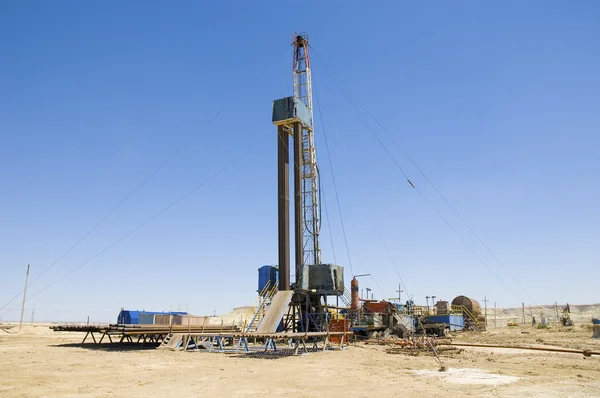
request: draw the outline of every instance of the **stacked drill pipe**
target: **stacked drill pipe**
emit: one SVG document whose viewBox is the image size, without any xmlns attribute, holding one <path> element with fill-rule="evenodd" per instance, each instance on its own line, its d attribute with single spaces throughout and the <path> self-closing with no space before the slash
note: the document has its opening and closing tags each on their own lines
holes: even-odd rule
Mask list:
<svg viewBox="0 0 600 398">
<path fill-rule="evenodd" d="M 230 325 L 195 325 L 191 326 L 185 325 L 125 325 L 114 324 L 106 326 L 89 326 L 67 325 L 54 326 L 50 327 L 53 331 L 76 332 L 94 332 L 131 335 L 146 334 L 156 334 L 183 333 L 187 332 L 198 333 L 205 333 L 238 332 L 241 330 L 238 326 Z"/>
<path fill-rule="evenodd" d="M 253 332 L 243 333 L 238 326 L 221 326 L 213 325 L 204 327 L 200 326 L 191 327 L 179 325 L 175 326 L 161 325 L 120 325 L 98 326 L 61 325 L 49 327 L 54 331 L 73 332 L 95 332 L 115 334 L 134 335 L 143 335 L 177 333 L 184 333 L 196 336 L 239 337 L 295 338 L 310 337 L 322 337 L 348 335 L 353 334 L 350 332 L 323 332 L 279 333 L 257 333 Z"/>
</svg>

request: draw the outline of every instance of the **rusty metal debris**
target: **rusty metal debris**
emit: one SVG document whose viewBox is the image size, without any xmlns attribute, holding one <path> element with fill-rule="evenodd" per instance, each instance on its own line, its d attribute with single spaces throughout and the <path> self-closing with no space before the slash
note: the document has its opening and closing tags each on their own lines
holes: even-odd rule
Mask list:
<svg viewBox="0 0 600 398">
<path fill-rule="evenodd" d="M 396 340 L 392 339 L 378 340 L 365 340 L 363 343 L 373 345 L 389 345 L 400 346 L 400 348 L 415 349 L 429 349 L 438 345 L 438 339 L 430 338 L 417 337 L 410 339 L 404 339 Z"/>
<path fill-rule="evenodd" d="M 589 350 L 579 350 L 563 348 L 540 347 L 520 346 L 501 345 L 483 344 L 461 343 L 457 343 L 447 342 L 446 345 L 458 347 L 470 347 L 493 348 L 520 349 L 527 350 L 531 350 L 551 352 L 568 353 L 572 353 L 581 354 L 587 357 L 594 355 L 600 355 L 600 352 L 593 351 Z"/>
</svg>

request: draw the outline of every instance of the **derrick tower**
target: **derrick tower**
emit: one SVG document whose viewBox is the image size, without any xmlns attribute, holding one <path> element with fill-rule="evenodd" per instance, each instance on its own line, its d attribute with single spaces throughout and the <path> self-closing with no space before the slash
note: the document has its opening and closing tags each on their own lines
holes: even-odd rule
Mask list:
<svg viewBox="0 0 600 398">
<path fill-rule="evenodd" d="M 319 244 L 320 216 L 319 184 L 317 179 L 319 178 L 316 157 L 313 126 L 302 126 L 301 137 L 302 165 L 301 165 L 303 221 L 302 231 L 303 243 L 303 265 L 321 264 L 321 256 Z M 307 34 L 295 34 L 293 38 L 294 53 L 293 66 L 293 73 L 294 95 L 304 103 L 309 111 L 311 120 L 313 119 L 312 89 L 311 70 L 308 38 Z"/>
<path fill-rule="evenodd" d="M 294 51 L 293 62 L 293 96 L 278 99 L 273 102 L 273 112 L 272 121 L 277 127 L 278 242 L 279 290 L 284 291 L 294 290 L 283 326 L 284 330 L 305 331 L 315 331 L 326 330 L 329 320 L 329 314 L 327 310 L 327 296 L 340 296 L 344 294 L 343 277 L 343 267 L 333 264 L 322 264 L 319 244 L 320 214 L 319 172 L 317 164 L 314 138 L 311 75 L 308 38 L 306 34 L 294 34 L 292 42 Z M 293 169 L 294 207 L 295 284 L 290 284 L 290 163 Z M 293 136 L 293 150 L 290 151 L 290 136 Z M 290 152 L 293 152 L 293 162 L 290 162 Z"/>
</svg>

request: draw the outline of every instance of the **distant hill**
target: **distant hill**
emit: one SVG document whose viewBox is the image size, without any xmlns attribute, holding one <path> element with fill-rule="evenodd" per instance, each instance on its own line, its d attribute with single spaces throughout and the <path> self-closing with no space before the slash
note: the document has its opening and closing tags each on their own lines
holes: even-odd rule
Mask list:
<svg viewBox="0 0 600 398">
<path fill-rule="evenodd" d="M 533 315 L 539 323 L 543 314 L 548 322 L 558 322 L 563 310 L 566 305 L 558 304 L 558 319 L 557 316 L 557 307 L 554 305 L 548 305 L 525 307 L 525 322 L 530 325 Z M 511 322 L 522 323 L 522 308 L 498 308 L 495 313 L 493 308 L 488 308 L 488 325 L 493 327 L 494 317 L 496 315 L 496 321 L 498 326 L 505 326 L 507 322 Z M 572 321 L 576 323 L 591 323 L 591 318 L 600 318 L 600 304 L 585 304 L 581 305 L 569 305 L 571 313 L 570 314 Z"/>
</svg>

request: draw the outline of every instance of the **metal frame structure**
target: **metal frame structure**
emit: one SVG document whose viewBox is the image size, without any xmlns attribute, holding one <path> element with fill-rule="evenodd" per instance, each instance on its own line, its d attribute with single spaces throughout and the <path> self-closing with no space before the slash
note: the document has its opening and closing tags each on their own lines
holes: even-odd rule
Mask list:
<svg viewBox="0 0 600 398">
<path fill-rule="evenodd" d="M 296 290 L 306 287 L 305 275 L 307 275 L 305 267 L 312 265 L 321 264 L 321 253 L 319 244 L 320 214 L 319 177 L 314 139 L 311 72 L 308 39 L 307 34 L 294 34 L 292 42 L 294 48 L 293 67 L 293 82 L 294 96 L 280 100 L 279 107 L 285 106 L 288 112 L 291 108 L 302 108 L 302 116 L 289 114 L 283 115 L 274 113 L 273 121 L 278 127 L 277 141 L 278 163 L 278 235 L 279 267 L 279 290 L 290 290 L 289 271 L 289 241 L 290 235 L 289 204 L 290 200 L 289 187 L 290 149 L 293 150 L 294 219 L 294 234 Z M 289 136 L 293 136 L 293 147 L 290 148 Z"/>
<path fill-rule="evenodd" d="M 208 352 L 241 353 L 266 353 L 270 351 L 274 353 L 290 353 L 295 355 L 312 351 L 334 349 L 330 342 L 330 337 L 336 336 L 340 337 L 338 348 L 342 351 L 348 343 L 348 338 L 349 332 L 323 332 L 321 333 L 286 333 L 264 334 L 259 333 L 208 335 L 210 334 L 193 334 L 184 339 L 177 349 L 199 351 L 203 349 Z M 248 339 L 259 339 L 263 341 L 261 344 L 249 345 Z M 280 341 L 287 342 L 287 348 L 277 347 Z M 324 339 L 321 349 L 319 346 L 319 339 Z M 230 341 L 229 349 L 223 342 Z M 313 345 L 309 350 L 307 343 Z"/>
<path fill-rule="evenodd" d="M 349 331 L 337 332 L 293 333 L 246 333 L 238 331 L 206 332 L 196 329 L 185 331 L 179 327 L 176 332 L 163 327 L 143 328 L 133 325 L 84 326 L 68 325 L 51 327 L 54 331 L 77 332 L 86 333 L 81 344 L 84 344 L 88 336 L 91 336 L 95 344 L 101 344 L 105 337 L 108 337 L 109 344 L 114 344 L 112 337 L 121 335 L 117 343 L 141 343 L 142 347 L 146 342 L 160 344 L 159 348 L 166 348 L 177 351 L 196 351 L 238 353 L 265 353 L 270 352 L 278 354 L 297 354 L 320 350 L 335 349 L 330 342 L 331 337 L 339 337 L 338 349 L 344 349 L 348 342 Z M 287 348 L 278 348 L 278 343 L 282 341 L 287 342 Z M 98 333 L 103 335 L 98 341 L 93 334 Z M 253 339 L 255 344 L 249 345 L 249 339 Z M 323 345 L 319 348 L 319 340 L 323 341 Z M 308 348 L 306 344 L 312 344 L 312 348 Z M 255 343 L 259 339 L 263 343 Z"/>
<path fill-rule="evenodd" d="M 321 256 L 319 244 L 320 220 L 320 203 L 318 177 L 319 179 L 316 157 L 316 152 L 314 140 L 314 127 L 303 125 L 301 133 L 301 149 L 302 205 L 302 211 L 303 221 L 302 225 L 303 247 L 303 265 L 321 264 Z M 308 35 L 303 33 L 293 35 L 294 56 L 293 69 L 294 96 L 300 99 L 307 107 L 313 120 L 312 87 L 311 71 L 308 39 Z"/>
<path fill-rule="evenodd" d="M 330 267 L 332 264 L 322 264 L 319 241 L 320 225 L 320 178 L 315 149 L 311 67 L 308 37 L 305 33 L 293 34 L 292 42 L 293 50 L 293 96 L 275 100 L 273 104 L 273 122 L 278 128 L 278 226 L 279 290 L 289 290 L 293 287 L 295 294 L 291 304 L 293 308 L 288 315 L 283 328 L 297 332 L 322 332 L 328 329 L 327 314 L 327 295 L 341 296 L 335 289 L 316 289 L 311 286 L 313 279 L 311 267 Z M 290 197 L 290 151 L 293 148 L 294 223 L 295 267 L 295 286 L 290 285 L 290 249 L 289 245 L 290 233 L 289 207 Z M 293 138 L 293 147 L 289 141 L 290 134 Z M 338 277 L 334 275 L 336 287 Z M 319 279 L 318 272 L 314 279 Z M 316 314 L 326 314 L 321 317 Z"/>
</svg>

